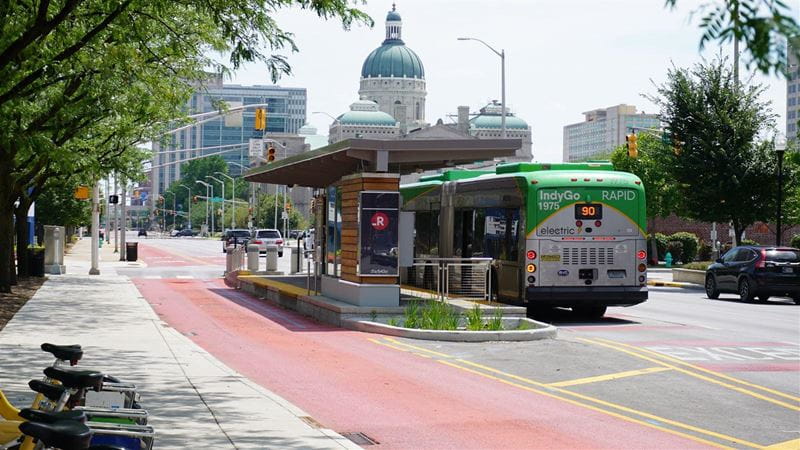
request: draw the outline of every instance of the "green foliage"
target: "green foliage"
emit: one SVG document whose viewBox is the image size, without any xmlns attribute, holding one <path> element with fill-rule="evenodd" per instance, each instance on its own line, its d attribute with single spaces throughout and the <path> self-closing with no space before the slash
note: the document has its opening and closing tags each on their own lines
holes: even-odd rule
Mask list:
<svg viewBox="0 0 800 450">
<path fill-rule="evenodd" d="M 458 326 L 459 315 L 452 306 L 450 306 L 447 302 L 432 300 L 426 302 L 421 311 L 421 321 L 420 328 L 424 329 L 439 330 L 455 330 Z"/>
<path fill-rule="evenodd" d="M 256 207 L 254 211 L 254 226 L 257 228 L 273 228 L 275 225 L 275 213 L 276 199 L 278 204 L 277 217 L 277 224 L 279 229 L 283 231 L 283 222 L 281 219 L 283 208 L 283 202 L 286 201 L 293 208 L 288 212 L 289 218 L 288 229 L 303 229 L 307 227 L 306 221 L 297 209 L 293 207 L 290 197 L 280 194 L 276 196 L 267 194 L 259 194 L 256 201 Z"/>
<path fill-rule="evenodd" d="M 482 330 L 484 326 L 483 321 L 483 314 L 480 305 L 475 304 L 472 309 L 468 310 L 465 315 L 466 321 L 466 326 L 467 330 L 473 331 L 477 331 Z"/>
<path fill-rule="evenodd" d="M 533 327 L 528 321 L 524 320 L 520 320 L 516 329 L 521 331 L 524 330 L 528 330 L 533 328 Z"/>
<path fill-rule="evenodd" d="M 791 247 L 798 248 L 800 248 L 800 234 L 793 236 L 790 242 Z"/>
<path fill-rule="evenodd" d="M 373 323 L 374 322 L 377 320 L 377 313 L 375 310 L 371 310 L 370 313 L 370 319 Z"/>
<path fill-rule="evenodd" d="M 392 317 L 388 319 L 387 324 L 390 326 L 395 326 L 395 327 L 399 326 L 397 319 L 393 317 Z"/>
<path fill-rule="evenodd" d="M 705 271 L 712 262 L 710 261 L 697 261 L 699 262 L 694 262 L 688 263 L 686 264 L 681 267 L 682 269 L 697 270 Z"/>
<path fill-rule="evenodd" d="M 711 259 L 713 251 L 713 249 L 711 245 L 705 241 L 701 241 L 697 254 L 697 258 L 701 261 L 707 261 Z"/>
<path fill-rule="evenodd" d="M 42 225 L 82 226 L 88 224 L 91 217 L 91 203 L 87 201 L 76 200 L 73 195 L 75 186 L 71 186 L 69 183 L 53 182 L 48 183 L 36 202 L 36 220 Z"/>
<path fill-rule="evenodd" d="M 406 328 L 420 328 L 421 324 L 421 312 L 419 304 L 419 301 L 415 300 L 409 302 L 404 310 L 404 324 Z"/>
<path fill-rule="evenodd" d="M 766 74 L 772 71 L 781 75 L 787 68 L 783 37 L 800 35 L 800 28 L 796 19 L 797 11 L 791 9 L 784 1 L 762 0 L 724 0 L 713 2 L 703 3 L 698 12 L 701 13 L 700 25 L 703 32 L 700 41 L 701 50 L 709 42 L 729 43 L 735 40 L 741 41 L 745 50 L 750 56 L 746 66 L 755 65 L 760 71 Z M 664 4 L 673 8 L 679 0 L 666 0 Z M 800 46 L 794 46 L 796 51 Z"/>
<path fill-rule="evenodd" d="M 490 320 L 487 322 L 486 329 L 490 331 L 499 331 L 503 329 L 502 315 L 503 313 L 501 308 L 495 308 L 494 312 Z"/>
<path fill-rule="evenodd" d="M 671 254 L 672 258 L 672 263 L 676 264 L 683 261 L 683 246 L 682 242 L 678 241 L 674 241 L 670 240 L 667 245 L 667 250 L 666 248 L 667 253 Z"/>
<path fill-rule="evenodd" d="M 771 219 L 775 211 L 776 183 L 764 183 L 776 174 L 776 160 L 771 142 L 757 142 L 759 134 L 774 128 L 774 116 L 769 107 L 769 103 L 759 100 L 764 90 L 762 86 L 736 83 L 726 58 L 699 64 L 691 69 L 670 69 L 666 83 L 658 87 L 658 95 L 649 98 L 661 107 L 661 119 L 667 126 L 680 150 L 673 152 L 663 152 L 660 167 L 675 186 L 675 193 L 683 205 L 681 214 L 693 219 L 709 222 L 732 222 L 738 240 L 746 227 L 752 223 Z M 787 173 L 788 179 L 795 179 L 794 173 Z"/>
<path fill-rule="evenodd" d="M 677 187 L 665 166 L 665 155 L 672 151 L 671 147 L 664 145 L 660 139 L 645 133 L 640 133 L 638 139 L 638 148 L 639 156 L 635 159 L 629 157 L 625 146 L 620 146 L 613 151 L 610 158 L 616 170 L 633 173 L 641 179 L 645 190 L 648 217 L 666 217 L 671 213 L 679 211 L 680 203 L 680 198 L 677 192 Z"/>
<path fill-rule="evenodd" d="M 756 246 L 760 245 L 757 241 L 749 239 L 742 239 L 739 245 L 749 245 Z"/>
<path fill-rule="evenodd" d="M 670 239 L 665 235 L 661 233 L 656 233 L 649 239 L 655 240 L 657 246 L 658 256 L 658 260 L 663 261 L 667 250 L 667 246 Z"/>
<path fill-rule="evenodd" d="M 696 256 L 698 251 L 699 241 L 698 237 L 695 234 L 687 232 L 678 232 L 669 236 L 669 241 L 676 241 L 681 243 L 682 253 L 681 261 L 686 263 L 693 261 Z"/>
</svg>

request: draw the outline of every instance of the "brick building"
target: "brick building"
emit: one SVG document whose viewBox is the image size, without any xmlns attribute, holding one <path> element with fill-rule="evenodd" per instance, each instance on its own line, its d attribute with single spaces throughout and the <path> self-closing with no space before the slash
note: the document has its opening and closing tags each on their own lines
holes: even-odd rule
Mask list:
<svg viewBox="0 0 800 450">
<path fill-rule="evenodd" d="M 655 218 L 655 230 L 660 233 L 668 235 L 672 234 L 676 232 L 684 231 L 696 234 L 702 241 L 709 242 L 712 228 L 711 223 L 687 220 L 678 217 L 673 214 L 665 218 Z M 755 224 L 747 228 L 745 232 L 745 239 L 756 241 L 761 244 L 770 245 L 775 244 L 775 225 L 761 222 L 756 222 Z M 727 223 L 717 223 L 717 239 L 724 244 L 732 241 L 729 232 L 730 228 Z M 800 226 L 788 227 L 784 224 L 784 230 L 782 234 L 782 245 L 788 245 L 794 235 L 800 234 Z"/>
</svg>

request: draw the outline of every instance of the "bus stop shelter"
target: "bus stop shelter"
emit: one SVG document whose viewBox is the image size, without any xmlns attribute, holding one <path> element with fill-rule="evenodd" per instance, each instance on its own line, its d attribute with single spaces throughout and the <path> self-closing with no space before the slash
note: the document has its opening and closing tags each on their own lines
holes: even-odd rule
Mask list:
<svg viewBox="0 0 800 450">
<path fill-rule="evenodd" d="M 359 306 L 398 306 L 400 297 L 399 270 L 401 259 L 409 260 L 413 235 L 413 217 L 404 216 L 400 211 L 402 203 L 399 193 L 399 183 L 401 175 L 514 156 L 521 143 L 520 139 L 460 139 L 394 140 L 351 139 L 253 168 L 244 177 L 249 182 L 318 188 L 321 192 L 315 199 L 316 261 L 321 263 L 321 292 L 324 296 Z"/>
</svg>

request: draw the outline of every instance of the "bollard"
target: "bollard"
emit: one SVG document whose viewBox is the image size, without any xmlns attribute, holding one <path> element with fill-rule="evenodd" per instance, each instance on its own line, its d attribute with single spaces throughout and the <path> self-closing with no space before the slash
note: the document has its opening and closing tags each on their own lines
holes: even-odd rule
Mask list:
<svg viewBox="0 0 800 450">
<path fill-rule="evenodd" d="M 295 274 L 300 272 L 300 268 L 301 254 L 297 248 L 291 247 L 290 249 L 291 253 L 290 262 L 290 274 Z"/>
<path fill-rule="evenodd" d="M 248 244 L 246 248 L 247 256 L 247 267 L 249 271 L 254 273 L 259 271 L 259 246 L 254 244 Z"/>
<path fill-rule="evenodd" d="M 229 244 L 226 248 L 226 268 L 225 272 L 226 274 L 232 272 L 234 269 L 233 252 L 235 248 L 234 246 L 230 245 Z"/>
<path fill-rule="evenodd" d="M 278 267 L 278 245 L 267 245 L 266 250 L 266 268 L 267 272 L 273 272 L 277 271 Z"/>
</svg>

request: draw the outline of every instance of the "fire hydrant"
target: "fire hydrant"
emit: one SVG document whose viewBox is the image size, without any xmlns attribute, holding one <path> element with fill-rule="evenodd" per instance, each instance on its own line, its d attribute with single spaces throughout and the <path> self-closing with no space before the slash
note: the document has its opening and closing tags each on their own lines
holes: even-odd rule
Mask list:
<svg viewBox="0 0 800 450">
<path fill-rule="evenodd" d="M 670 252 L 667 252 L 665 256 L 666 267 L 668 268 L 672 266 L 673 257 L 672 256 Z"/>
</svg>

